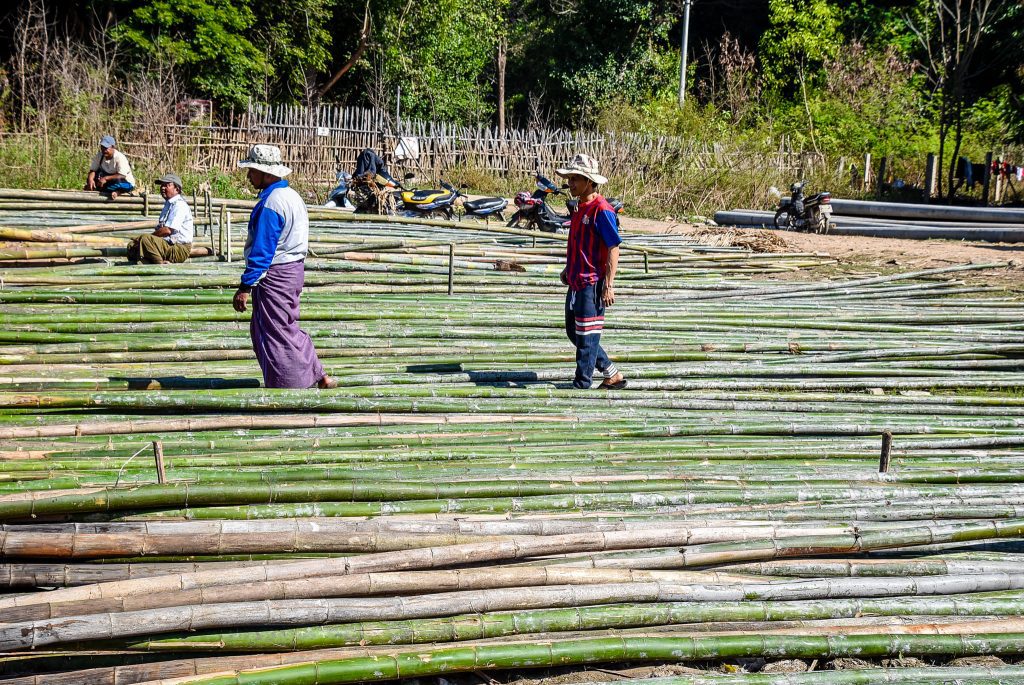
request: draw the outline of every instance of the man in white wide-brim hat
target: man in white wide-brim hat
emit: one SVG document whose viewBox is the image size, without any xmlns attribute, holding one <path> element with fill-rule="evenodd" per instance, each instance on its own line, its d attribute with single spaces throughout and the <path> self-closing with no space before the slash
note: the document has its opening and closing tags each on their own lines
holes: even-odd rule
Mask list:
<svg viewBox="0 0 1024 685">
<path fill-rule="evenodd" d="M 309 217 L 303 199 L 284 179 L 292 170 L 283 164 L 280 148 L 270 145 L 254 145 L 239 166 L 247 169 L 247 179 L 260 192 L 250 217 L 244 253 L 246 262 L 239 286 L 233 298 L 233 308 L 244 313 L 251 293 L 253 309 L 250 324 L 252 344 L 263 374 L 265 387 L 300 388 L 318 387 L 325 388 L 336 387 L 337 383 L 326 374 L 308 334 L 299 327 L 299 299 L 304 282 L 304 260 L 308 251 Z"/>
<path fill-rule="evenodd" d="M 613 284 L 617 269 L 621 239 L 615 210 L 598 191 L 598 186 L 608 181 L 599 172 L 598 162 L 587 155 L 578 154 L 564 167 L 555 171 L 566 179 L 570 193 L 579 203 L 571 218 L 570 231 L 567 246 L 567 263 L 560 276 L 562 283 L 568 286 L 565 307 L 565 328 L 567 336 L 576 348 L 576 369 L 573 386 L 580 389 L 590 389 L 595 368 L 605 378 L 599 387 L 606 389 L 620 389 L 626 387 L 626 381 L 599 343 L 603 329 L 605 308 L 611 306 L 615 300 Z"/>
</svg>

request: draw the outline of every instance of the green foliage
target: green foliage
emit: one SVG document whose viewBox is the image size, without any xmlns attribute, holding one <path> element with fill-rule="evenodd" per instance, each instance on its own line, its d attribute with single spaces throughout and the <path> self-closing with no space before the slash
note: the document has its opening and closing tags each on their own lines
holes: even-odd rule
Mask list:
<svg viewBox="0 0 1024 685">
<path fill-rule="evenodd" d="M 128 18 L 114 29 L 113 36 L 140 62 L 151 60 L 167 63 L 183 72 L 197 93 L 235 104 L 244 104 L 252 94 L 262 92 L 262 80 L 267 71 L 267 62 L 246 34 L 254 27 L 256 18 L 249 5 L 225 0 L 148 0 L 133 9 Z"/>
<path fill-rule="evenodd" d="M 252 4 L 255 18 L 252 42 L 263 49 L 268 70 L 270 98 L 275 100 L 289 102 L 304 102 L 317 84 L 310 82 L 310 77 L 328 70 L 332 37 L 328 27 L 331 20 L 332 0 L 276 0 Z"/>
<path fill-rule="evenodd" d="M 664 95 L 658 99 L 635 105 L 623 100 L 617 100 L 602 109 L 597 118 L 598 127 L 605 130 L 653 135 L 670 135 L 697 140 L 721 140 L 741 135 L 740 130 L 733 128 L 727 113 L 710 104 L 702 104 L 689 99 L 684 108 L 679 108 L 675 93 Z"/>
<path fill-rule="evenodd" d="M 812 92 L 808 106 L 812 114 L 819 137 L 819 146 L 836 154 L 854 154 L 871 150 L 876 156 L 919 156 L 926 153 L 934 143 L 934 129 L 930 126 L 931 112 L 924 91 L 923 77 L 917 72 L 914 64 L 902 59 L 893 48 L 875 54 L 858 42 L 839 46 L 834 59 L 825 63 L 822 87 Z"/>
<path fill-rule="evenodd" d="M 769 0 L 769 7 L 771 27 L 760 40 L 759 56 L 763 74 L 770 87 L 786 96 L 791 96 L 800 89 L 799 77 L 814 81 L 826 61 L 834 59 L 837 47 L 843 42 L 840 32 L 841 15 L 839 6 L 826 0 Z"/>
<path fill-rule="evenodd" d="M 878 3 L 871 0 L 851 0 L 842 8 L 841 19 L 841 33 L 856 42 L 865 45 L 869 51 L 881 53 L 891 51 L 902 57 L 908 57 L 916 51 L 918 44 L 916 37 L 908 29 L 906 19 L 907 12 L 920 4 L 918 0 L 908 0 L 892 3 L 888 2 Z"/>
<path fill-rule="evenodd" d="M 571 9 L 563 13 L 552 12 L 549 3 L 542 1 L 533 6 L 533 27 L 526 37 L 524 60 L 517 75 L 518 88 L 537 97 L 544 96 L 559 119 L 577 125 L 592 125 L 602 105 L 612 100 L 639 103 L 658 94 L 676 77 L 679 62 L 668 46 L 668 34 L 674 17 L 672 8 L 663 3 L 647 0 L 578 0 L 567 4 Z"/>
<path fill-rule="evenodd" d="M 376 89 L 390 97 L 400 85 L 402 89 L 402 110 L 409 116 L 448 121 L 486 121 L 493 111 L 492 86 L 494 60 L 499 24 L 494 17 L 501 11 L 502 2 L 469 0 L 438 0 L 430 3 L 410 2 L 397 6 L 377 5 L 378 28 L 374 39 L 377 77 Z"/>
</svg>

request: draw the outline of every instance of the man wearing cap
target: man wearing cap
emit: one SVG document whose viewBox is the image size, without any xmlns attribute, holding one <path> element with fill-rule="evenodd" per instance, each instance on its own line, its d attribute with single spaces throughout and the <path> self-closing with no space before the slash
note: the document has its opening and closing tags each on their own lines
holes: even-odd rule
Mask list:
<svg viewBox="0 0 1024 685">
<path fill-rule="evenodd" d="M 244 253 L 246 262 L 239 286 L 233 298 L 233 308 L 244 313 L 251 293 L 253 309 L 250 324 L 252 344 L 264 377 L 264 386 L 281 388 L 336 387 L 337 383 L 326 374 L 308 334 L 299 327 L 299 299 L 304 283 L 304 259 L 308 250 L 308 217 L 304 202 L 284 179 L 292 170 L 282 164 L 280 148 L 269 145 L 254 145 L 239 166 L 247 169 L 247 180 L 260 192 L 250 218 Z"/>
<path fill-rule="evenodd" d="M 100 150 L 91 161 L 84 189 L 88 191 L 97 191 L 108 194 L 111 199 L 115 199 L 120 194 L 131 192 L 135 188 L 136 182 L 129 163 L 124 154 L 116 149 L 116 140 L 111 136 L 107 135 L 100 139 Z"/>
<path fill-rule="evenodd" d="M 128 245 L 128 260 L 133 263 L 141 262 L 153 264 L 180 263 L 184 262 L 189 258 L 194 238 L 194 221 L 190 207 L 182 195 L 182 179 L 177 175 L 169 172 L 155 181 L 160 187 L 160 193 L 165 202 L 154 232 L 134 239 Z"/>
<path fill-rule="evenodd" d="M 610 359 L 600 344 L 605 308 L 612 305 L 615 300 L 613 284 L 617 269 L 621 239 L 618 232 L 615 210 L 598 191 L 598 186 L 608 181 L 600 175 L 597 160 L 579 153 L 563 168 L 556 170 L 559 175 L 566 178 L 570 193 L 580 202 L 572 215 L 567 246 L 567 265 L 560 275 L 561 282 L 569 287 L 565 303 L 565 328 L 567 336 L 576 348 L 576 369 L 573 386 L 579 389 L 590 389 L 595 368 L 604 378 L 599 387 L 606 389 L 620 389 L 626 387 L 626 380 Z"/>
</svg>

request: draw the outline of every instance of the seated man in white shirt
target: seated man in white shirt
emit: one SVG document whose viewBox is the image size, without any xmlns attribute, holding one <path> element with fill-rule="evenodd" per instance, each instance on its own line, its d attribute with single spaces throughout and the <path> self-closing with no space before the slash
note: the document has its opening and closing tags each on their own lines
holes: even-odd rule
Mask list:
<svg viewBox="0 0 1024 685">
<path fill-rule="evenodd" d="M 177 174 L 166 174 L 155 181 L 160 187 L 161 195 L 165 200 L 155 231 L 132 240 L 128 247 L 129 261 L 156 264 L 178 263 L 185 262 L 190 256 L 194 234 L 194 223 L 191 209 L 182 195 L 182 180 Z"/>
</svg>

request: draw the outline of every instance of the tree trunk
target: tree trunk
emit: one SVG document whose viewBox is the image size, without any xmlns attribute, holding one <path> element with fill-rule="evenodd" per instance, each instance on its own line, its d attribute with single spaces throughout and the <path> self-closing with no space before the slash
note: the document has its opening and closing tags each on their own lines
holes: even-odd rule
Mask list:
<svg viewBox="0 0 1024 685">
<path fill-rule="evenodd" d="M 497 107 L 499 136 L 505 137 L 505 82 L 506 68 L 507 46 L 507 38 L 503 36 L 498 40 L 497 53 L 498 100 Z"/>
</svg>

